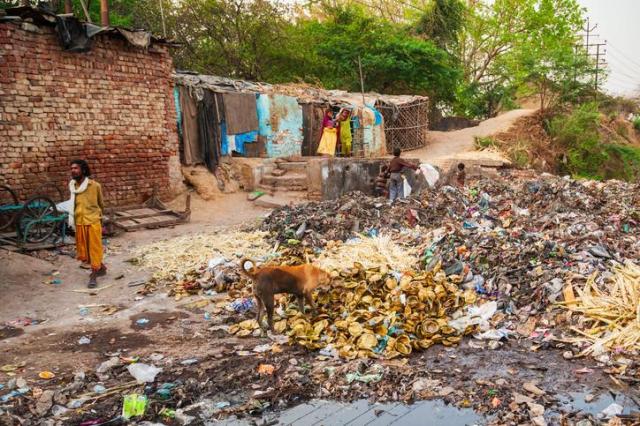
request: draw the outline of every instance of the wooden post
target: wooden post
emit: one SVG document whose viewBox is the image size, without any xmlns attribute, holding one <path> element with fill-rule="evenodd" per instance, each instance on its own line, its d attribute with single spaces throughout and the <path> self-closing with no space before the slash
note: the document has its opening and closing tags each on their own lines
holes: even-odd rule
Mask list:
<svg viewBox="0 0 640 426">
<path fill-rule="evenodd" d="M 163 32 L 163 37 L 166 39 L 167 36 L 166 29 L 165 19 L 163 7 L 163 0 L 159 0 L 160 6 L 161 17 Z"/>
<path fill-rule="evenodd" d="M 65 0 L 64 2 L 64 6 L 65 14 L 68 14 L 73 13 L 72 2 L 72 0 Z"/>
<path fill-rule="evenodd" d="M 87 22 L 92 23 L 92 21 L 86 5 L 84 0 L 80 0 L 80 3 L 81 5 L 86 18 Z"/>
<path fill-rule="evenodd" d="M 361 60 L 360 55 L 358 55 L 358 60 L 359 70 L 360 80 L 361 90 L 363 101 L 363 107 L 366 106 L 365 96 L 364 92 L 363 75 L 362 71 Z"/>
<path fill-rule="evenodd" d="M 105 27 L 109 27 L 110 26 L 109 13 L 109 7 L 108 0 L 100 0 L 101 20 L 101 26 Z"/>
</svg>

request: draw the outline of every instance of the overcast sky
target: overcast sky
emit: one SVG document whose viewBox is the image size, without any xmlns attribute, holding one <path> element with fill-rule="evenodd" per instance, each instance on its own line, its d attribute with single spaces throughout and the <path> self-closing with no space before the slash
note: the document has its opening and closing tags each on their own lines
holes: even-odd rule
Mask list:
<svg viewBox="0 0 640 426">
<path fill-rule="evenodd" d="M 577 0 L 581 4 L 587 8 L 587 15 L 590 19 L 590 26 L 599 25 L 593 32 L 600 35 L 598 42 L 607 42 L 605 58 L 609 68 L 609 76 L 605 88 L 610 92 L 617 94 L 637 94 L 640 87 L 640 0 Z"/>
</svg>

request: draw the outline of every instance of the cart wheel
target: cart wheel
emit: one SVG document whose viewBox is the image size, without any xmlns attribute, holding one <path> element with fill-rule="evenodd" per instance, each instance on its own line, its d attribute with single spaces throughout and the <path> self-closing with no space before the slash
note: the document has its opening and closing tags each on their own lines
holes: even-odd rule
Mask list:
<svg viewBox="0 0 640 426">
<path fill-rule="evenodd" d="M 0 232 L 9 229 L 15 221 L 17 215 L 15 206 L 18 206 L 18 199 L 14 191 L 8 186 L 4 185 L 0 185 Z"/>
<path fill-rule="evenodd" d="M 20 236 L 23 241 L 34 243 L 42 242 L 48 239 L 54 232 L 59 224 L 55 219 L 59 215 L 54 202 L 50 198 L 42 196 L 35 196 L 28 200 L 24 205 L 18 219 Z"/>
<path fill-rule="evenodd" d="M 44 195 L 49 197 L 57 203 L 64 201 L 63 197 L 63 193 L 59 187 L 59 186 L 52 182 L 48 182 L 39 186 L 34 192 L 36 194 Z"/>
</svg>

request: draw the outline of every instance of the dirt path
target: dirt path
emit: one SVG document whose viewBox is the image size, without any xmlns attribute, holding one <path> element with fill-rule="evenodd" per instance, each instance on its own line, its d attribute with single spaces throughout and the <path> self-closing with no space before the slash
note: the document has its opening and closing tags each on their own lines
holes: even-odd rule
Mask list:
<svg viewBox="0 0 640 426">
<path fill-rule="evenodd" d="M 427 146 L 421 149 L 413 151 L 408 155 L 441 167 L 450 162 L 457 159 L 478 160 L 507 161 L 500 153 L 484 151 L 480 152 L 474 150 L 474 142 L 476 137 L 487 137 L 508 130 L 517 119 L 534 113 L 536 109 L 516 109 L 495 117 L 481 122 L 479 126 L 449 132 L 433 131 L 429 132 L 429 140 Z"/>
<path fill-rule="evenodd" d="M 159 291 L 148 297 L 140 298 L 135 292 L 140 288 L 128 287 L 129 283 L 149 277 L 150 273 L 127 262 L 134 248 L 159 240 L 252 223 L 270 212 L 246 200 L 246 193 L 223 194 L 213 201 L 204 201 L 196 196 L 192 197 L 192 217 L 189 223 L 175 227 L 126 233 L 113 238 L 106 238 L 105 264 L 108 268 L 108 274 L 100 279 L 97 294 L 92 295 L 85 292 L 90 271 L 79 269 L 77 260 L 66 254 L 46 251 L 42 252 L 40 258 L 0 250 L 0 287 L 3 303 L 0 307 L 0 324 L 16 322 L 20 330 L 27 334 L 46 328 L 66 328 L 99 322 L 104 323 L 141 312 L 151 306 L 158 308 L 173 307 L 173 301 Z M 80 316 L 80 306 L 94 305 L 90 312 L 99 313 L 104 305 L 116 306 L 121 310 L 113 315 L 103 316 L 97 315 Z M 24 317 L 46 322 L 21 328 L 19 323 Z M 171 203 L 172 207 L 179 210 L 184 209 L 184 195 Z M 6 341 L 0 339 L 0 353 Z"/>
</svg>

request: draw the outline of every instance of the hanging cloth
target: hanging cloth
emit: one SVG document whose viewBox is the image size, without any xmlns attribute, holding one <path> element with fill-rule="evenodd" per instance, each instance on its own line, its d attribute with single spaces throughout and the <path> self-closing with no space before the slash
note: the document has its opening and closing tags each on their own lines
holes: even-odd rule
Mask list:
<svg viewBox="0 0 640 426">
<path fill-rule="evenodd" d="M 225 109 L 224 115 L 227 128 L 227 134 L 231 135 L 245 133 L 258 130 L 258 121 L 257 114 L 256 95 L 252 93 L 225 93 L 222 95 Z"/>
<path fill-rule="evenodd" d="M 208 90 L 204 90 L 202 101 L 198 103 L 198 119 L 199 141 L 203 148 L 204 163 L 211 172 L 215 172 L 220 160 L 221 150 L 221 138 L 216 99 L 215 94 Z"/>
<path fill-rule="evenodd" d="M 200 164 L 204 162 L 204 155 L 203 157 L 204 146 L 201 142 L 199 137 L 198 108 L 196 99 L 192 97 L 188 88 L 184 86 L 180 86 L 180 101 L 182 116 L 183 142 L 184 164 L 189 165 Z"/>
</svg>

